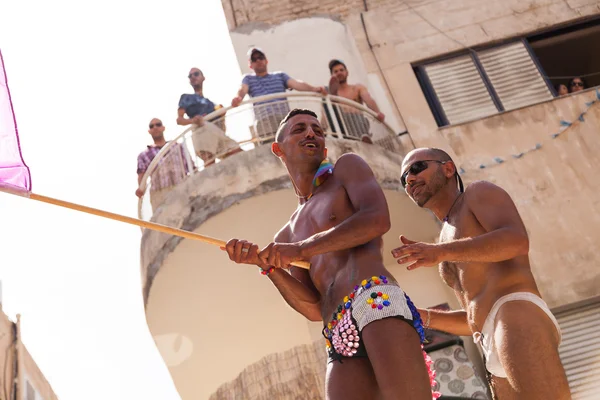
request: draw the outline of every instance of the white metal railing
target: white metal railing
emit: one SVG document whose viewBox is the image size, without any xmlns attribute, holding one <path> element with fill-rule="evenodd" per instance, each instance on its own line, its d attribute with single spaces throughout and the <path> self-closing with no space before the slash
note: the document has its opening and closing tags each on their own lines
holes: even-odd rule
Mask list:
<svg viewBox="0 0 600 400">
<path fill-rule="evenodd" d="M 317 93 L 301 92 L 286 92 L 252 98 L 235 107 L 220 108 L 204 117 L 205 124 L 201 128 L 191 125 L 161 149 L 150 164 L 141 181 L 140 190 L 145 193 L 138 201 L 138 215 L 140 219 L 149 220 L 153 212 L 146 193 L 151 197 L 155 192 L 155 200 L 161 201 L 159 193 L 152 190 L 152 179 L 178 184 L 209 165 L 237 152 L 247 150 L 273 141 L 281 119 L 292 109 L 299 108 L 310 109 L 318 115 L 326 134 L 345 139 L 366 141 L 382 147 L 393 152 L 400 152 L 402 148 L 399 137 L 386 122 L 380 122 L 373 111 L 362 105 L 346 98 L 331 95 L 323 96 Z M 215 146 L 215 140 L 220 142 Z"/>
</svg>

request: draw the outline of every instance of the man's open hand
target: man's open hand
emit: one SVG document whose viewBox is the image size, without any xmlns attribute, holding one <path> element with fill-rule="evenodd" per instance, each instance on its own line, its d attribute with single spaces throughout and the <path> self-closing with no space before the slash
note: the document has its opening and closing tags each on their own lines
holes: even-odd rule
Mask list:
<svg viewBox="0 0 600 400">
<path fill-rule="evenodd" d="M 436 266 L 444 260 L 443 250 L 440 245 L 418 242 L 410 240 L 403 236 L 400 236 L 400 240 L 403 245 L 392 250 L 393 257 L 397 259 L 399 264 L 413 263 L 406 268 L 409 270 L 413 270 L 420 267 Z"/>
<path fill-rule="evenodd" d="M 258 256 L 264 264 L 278 268 L 289 268 L 292 261 L 305 260 L 300 243 L 271 243 L 261 251 Z"/>
</svg>

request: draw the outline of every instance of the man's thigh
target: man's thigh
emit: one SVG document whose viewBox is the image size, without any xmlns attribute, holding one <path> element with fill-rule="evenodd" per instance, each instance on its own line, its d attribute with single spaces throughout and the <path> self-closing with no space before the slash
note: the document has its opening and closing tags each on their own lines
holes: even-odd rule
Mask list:
<svg viewBox="0 0 600 400">
<path fill-rule="evenodd" d="M 507 381 L 515 392 L 518 398 L 544 399 L 549 398 L 560 400 L 570 398 L 570 393 L 565 373 L 558 352 L 558 333 L 554 324 L 541 308 L 531 302 L 523 301 L 513 301 L 505 304 L 501 307 L 496 318 L 496 329 L 494 333 L 494 342 L 501 363 L 507 375 Z"/>
<path fill-rule="evenodd" d="M 377 381 L 384 399 L 422 400 L 431 400 L 432 396 L 430 381 L 423 355 L 419 337 L 411 322 L 391 317 L 372 322 L 365 327 L 362 332 L 362 338 L 368 354 Z"/>
<path fill-rule="evenodd" d="M 354 358 L 344 358 L 341 362 L 337 361 L 328 362 L 326 380 L 326 400 L 362 400 L 371 399 L 375 400 L 380 399 L 378 386 L 369 359 L 365 357 L 358 357 Z"/>
</svg>

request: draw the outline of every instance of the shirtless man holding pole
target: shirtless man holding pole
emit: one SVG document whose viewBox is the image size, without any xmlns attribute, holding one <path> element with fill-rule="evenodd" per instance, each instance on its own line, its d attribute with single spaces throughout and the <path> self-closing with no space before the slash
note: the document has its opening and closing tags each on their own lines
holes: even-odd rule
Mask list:
<svg viewBox="0 0 600 400">
<path fill-rule="evenodd" d="M 372 399 L 432 400 L 431 380 L 421 347 L 423 328 L 417 310 L 384 266 L 381 251 L 383 243 L 382 235 L 390 229 L 389 211 L 383 192 L 365 161 L 353 154 L 345 154 L 338 159 L 335 166 L 326 160 L 325 136 L 316 114 L 308 110 L 293 110 L 282 120 L 271 150 L 285 164 L 299 200 L 298 207 L 288 222 L 275 236 L 274 241 L 259 252 L 256 244 L 232 238 L 224 248 L 232 261 L 258 266 L 262 274 L 271 280 L 284 299 L 291 307 L 311 321 L 324 321 L 324 333 L 329 357 L 326 381 L 326 398 L 331 400 Z M 290 266 L 291 261 L 311 262 L 310 270 Z M 284 326 L 278 334 L 285 334 Z"/>
<path fill-rule="evenodd" d="M 565 400 L 571 398 L 567 381 L 558 353 L 561 335 L 558 323 L 541 297 L 531 271 L 528 257 L 529 243 L 527 232 L 514 203 L 509 195 L 499 187 L 487 181 L 474 182 L 464 189 L 454 163 L 446 152 L 438 149 L 424 148 L 411 151 L 403 160 L 401 182 L 409 196 L 418 206 L 431 210 L 443 224 L 438 244 L 414 242 L 401 235 L 402 245 L 391 252 L 400 264 L 410 263 L 408 270 L 438 265 L 442 279 L 453 289 L 464 310 L 449 312 L 421 310 L 424 326 L 462 336 L 473 334 L 475 341 L 481 344 L 494 395 L 498 399 L 536 400 L 541 399 Z"/>
</svg>

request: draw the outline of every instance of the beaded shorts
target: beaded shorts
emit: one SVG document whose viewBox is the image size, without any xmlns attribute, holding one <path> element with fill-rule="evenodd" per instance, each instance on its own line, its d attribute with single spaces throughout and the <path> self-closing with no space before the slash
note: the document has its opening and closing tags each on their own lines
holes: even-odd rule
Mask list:
<svg viewBox="0 0 600 400">
<path fill-rule="evenodd" d="M 388 282 L 387 277 L 382 275 L 378 277 L 374 276 L 367 280 L 363 280 L 360 285 L 355 286 L 354 291 L 345 297 L 333 314 L 332 319 L 322 330 L 326 340 L 329 362 L 338 361 L 342 362 L 343 358 L 360 357 L 368 357 L 364 344 L 361 337 L 362 331 L 369 323 L 391 317 L 403 319 L 412 325 L 419 335 L 422 352 L 428 370 L 431 386 L 435 385 L 435 373 L 431 367 L 433 362 L 423 349 L 423 344 L 425 340 L 425 334 L 420 315 L 411 300 L 397 284 Z M 442 395 L 438 392 L 432 392 L 432 399 L 436 399 Z"/>
<path fill-rule="evenodd" d="M 371 322 L 391 317 L 401 318 L 412 324 L 414 317 L 408 302 L 408 298 L 398 285 L 389 283 L 384 275 L 377 277 L 373 277 L 368 280 L 363 280 L 360 285 L 357 285 L 352 293 L 345 297 L 332 316 L 332 320 L 325 326 L 323 333 L 326 339 L 328 352 L 330 361 L 340 360 L 344 357 L 363 357 L 367 356 L 361 337 L 362 330 Z"/>
</svg>

